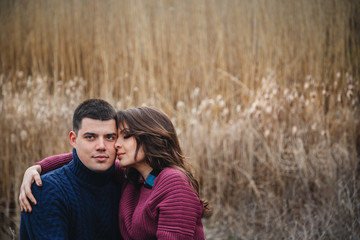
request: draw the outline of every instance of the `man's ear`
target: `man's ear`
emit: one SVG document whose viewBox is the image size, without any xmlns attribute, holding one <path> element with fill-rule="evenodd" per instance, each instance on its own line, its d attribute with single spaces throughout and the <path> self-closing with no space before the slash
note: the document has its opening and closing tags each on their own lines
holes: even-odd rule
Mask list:
<svg viewBox="0 0 360 240">
<path fill-rule="evenodd" d="M 76 139 L 77 137 L 75 132 L 73 131 L 72 130 L 69 134 L 69 137 L 70 143 L 74 149 L 75 147 L 76 149 Z"/>
</svg>

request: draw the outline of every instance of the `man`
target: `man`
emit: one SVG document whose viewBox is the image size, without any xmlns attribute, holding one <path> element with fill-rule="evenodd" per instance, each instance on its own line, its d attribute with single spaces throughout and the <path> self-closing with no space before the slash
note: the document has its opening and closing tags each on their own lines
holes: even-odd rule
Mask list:
<svg viewBox="0 0 360 240">
<path fill-rule="evenodd" d="M 117 136 L 116 112 L 110 104 L 102 100 L 92 99 L 84 102 L 78 106 L 73 115 L 73 130 L 69 135 L 70 142 L 73 147 L 73 160 L 67 165 L 42 176 L 42 188 L 33 184 L 32 189 L 33 194 L 37 201 L 37 205 L 32 205 L 32 213 L 21 213 L 20 238 L 24 240 L 32 239 L 121 239 L 118 228 L 118 205 L 120 197 L 120 188 L 113 180 L 114 163 L 116 154 L 114 146 Z"/>
</svg>

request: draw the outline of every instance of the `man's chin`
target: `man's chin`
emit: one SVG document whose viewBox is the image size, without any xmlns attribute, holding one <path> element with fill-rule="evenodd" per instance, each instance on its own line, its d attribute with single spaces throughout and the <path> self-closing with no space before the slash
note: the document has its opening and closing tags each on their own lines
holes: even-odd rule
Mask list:
<svg viewBox="0 0 360 240">
<path fill-rule="evenodd" d="M 110 169 L 113 165 L 114 164 L 110 164 L 106 163 L 108 164 L 100 164 L 97 166 L 95 166 L 91 168 L 88 168 L 92 171 L 97 172 L 104 172 Z"/>
</svg>

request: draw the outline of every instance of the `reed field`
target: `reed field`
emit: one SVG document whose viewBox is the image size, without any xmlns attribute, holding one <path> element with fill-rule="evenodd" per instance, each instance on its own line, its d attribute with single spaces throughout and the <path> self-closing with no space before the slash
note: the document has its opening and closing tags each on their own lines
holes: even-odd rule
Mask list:
<svg viewBox="0 0 360 240">
<path fill-rule="evenodd" d="M 117 110 L 144 105 L 155 106 L 167 113 L 174 122 L 185 153 L 201 186 L 201 195 L 210 202 L 211 215 L 203 219 L 206 239 L 360 239 L 360 80 L 360 2 L 349 0 L 181 0 L 66 0 L 62 1 L 46 0 L 1 0 L 0 5 L 0 131 L 2 136 L 0 158 L 0 239 L 19 239 L 20 209 L 17 201 L 23 173 L 27 167 L 47 156 L 72 151 L 67 136 L 72 126 L 72 115 L 77 105 L 87 98 L 102 98 L 110 102 Z"/>
</svg>

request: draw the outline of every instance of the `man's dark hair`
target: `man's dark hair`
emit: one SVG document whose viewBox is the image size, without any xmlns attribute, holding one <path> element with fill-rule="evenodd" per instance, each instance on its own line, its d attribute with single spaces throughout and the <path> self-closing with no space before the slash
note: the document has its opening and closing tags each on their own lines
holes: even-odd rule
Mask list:
<svg viewBox="0 0 360 240">
<path fill-rule="evenodd" d="M 73 131 L 77 134 L 79 129 L 81 128 L 82 119 L 84 118 L 88 118 L 102 121 L 114 119 L 116 122 L 116 112 L 114 108 L 107 102 L 103 100 L 99 99 L 89 99 L 80 104 L 76 109 L 73 116 Z"/>
</svg>

